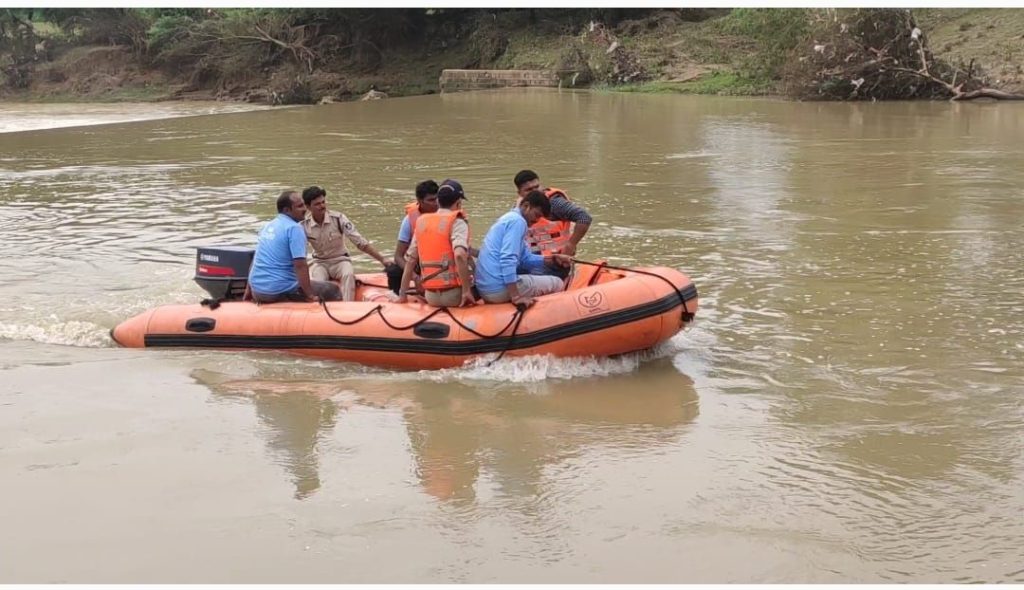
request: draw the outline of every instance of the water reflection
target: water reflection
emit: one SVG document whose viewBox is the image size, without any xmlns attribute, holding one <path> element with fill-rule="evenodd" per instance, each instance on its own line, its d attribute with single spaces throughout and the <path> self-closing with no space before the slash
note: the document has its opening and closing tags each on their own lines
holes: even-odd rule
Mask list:
<svg viewBox="0 0 1024 590">
<path fill-rule="evenodd" d="M 327 381 L 296 380 L 291 370 L 261 365 L 258 378 L 239 379 L 208 369 L 195 369 L 191 376 L 222 398 L 248 399 L 255 406 L 269 450 L 291 476 L 297 500 L 307 498 L 321 487 L 320 464 L 331 459 L 321 454 L 321 441 L 332 436 L 342 413 L 352 420 L 366 420 L 369 414 L 352 412 L 358 409 L 399 414 L 408 438 L 412 472 L 423 492 L 441 501 L 475 502 L 484 478 L 489 482 L 488 497 L 536 497 L 544 492 L 544 469 L 587 451 L 600 450 L 643 453 L 674 442 L 699 412 L 693 382 L 665 361 L 652 362 L 634 374 L 520 385 L 498 384 L 489 392 L 483 392 L 477 383 L 448 382 L 444 383 L 393 378 L 349 378 Z"/>
<path fill-rule="evenodd" d="M 285 466 L 293 481 L 296 499 L 305 499 L 320 488 L 318 443 L 322 437 L 330 433 L 336 425 L 339 406 L 332 398 L 337 389 L 329 384 L 276 382 L 255 380 L 217 382 L 222 376 L 203 369 L 197 369 L 191 373 L 194 379 L 209 386 L 217 395 L 250 399 L 263 426 L 268 447 L 280 463 Z"/>
</svg>

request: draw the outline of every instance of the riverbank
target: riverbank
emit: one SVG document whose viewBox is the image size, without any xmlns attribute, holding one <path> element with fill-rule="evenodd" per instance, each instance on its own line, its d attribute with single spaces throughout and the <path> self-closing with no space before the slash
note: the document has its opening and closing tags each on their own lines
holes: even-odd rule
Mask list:
<svg viewBox="0 0 1024 590">
<path fill-rule="evenodd" d="M 782 61 L 786 57 L 772 54 L 771 41 L 765 47 L 767 55 L 759 55 L 751 49 L 757 45 L 751 38 L 727 34 L 744 28 L 744 23 L 737 23 L 734 15 L 727 15 L 720 18 L 679 28 L 668 34 L 656 34 L 649 40 L 670 48 L 680 48 L 680 53 L 686 53 L 692 59 L 670 60 L 676 71 L 690 73 L 673 76 L 665 70 L 656 80 L 605 88 L 609 90 L 628 92 L 727 95 L 778 95 L 783 93 L 777 80 L 744 72 L 755 61 Z M 913 14 L 928 38 L 931 50 L 936 58 L 952 63 L 972 64 L 989 79 L 992 87 L 1011 93 L 1024 93 L 1024 8 L 992 8 L 914 9 Z"/>
<path fill-rule="evenodd" d="M 576 71 L 577 84 L 611 91 L 727 95 L 771 95 L 783 93 L 781 74 L 787 63 L 799 59 L 793 46 L 806 42 L 806 29 L 796 24 L 803 9 L 777 9 L 768 13 L 751 10 L 708 9 L 703 11 L 660 11 L 605 27 L 594 21 L 582 26 L 566 18 L 540 18 L 526 10 L 481 14 L 423 44 L 378 46 L 379 55 L 369 62 L 343 53 L 320 55 L 306 67 L 292 59 L 281 59 L 257 69 L 202 62 L 200 66 L 174 69 L 155 57 L 143 60 L 128 45 L 70 45 L 54 48 L 35 64 L 27 87 L 19 90 L 5 89 L 0 100 L 23 102 L 149 102 L 175 100 L 237 101 L 264 104 L 295 104 L 352 100 L 374 88 L 392 97 L 438 93 L 438 79 L 443 69 L 512 69 Z M 1011 92 L 1024 92 L 1024 9 L 918 9 L 914 12 L 936 58 L 972 65 L 986 76 L 991 87 Z"/>
</svg>

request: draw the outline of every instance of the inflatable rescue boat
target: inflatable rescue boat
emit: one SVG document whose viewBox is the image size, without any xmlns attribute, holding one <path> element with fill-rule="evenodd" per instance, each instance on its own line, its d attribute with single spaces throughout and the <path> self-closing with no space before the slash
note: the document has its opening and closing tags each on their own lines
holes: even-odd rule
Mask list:
<svg viewBox="0 0 1024 590">
<path fill-rule="evenodd" d="M 479 356 L 553 355 L 560 357 L 610 356 L 648 349 L 668 340 L 692 321 L 699 305 L 696 288 L 686 275 L 670 267 L 619 268 L 600 263 L 575 264 L 564 291 L 536 298 L 534 305 L 527 308 L 510 304 L 482 304 L 460 308 L 433 308 L 420 299 L 403 304 L 394 303 L 384 274 L 358 274 L 355 302 L 284 302 L 260 305 L 241 300 L 253 254 L 252 249 L 220 246 L 198 248 L 195 280 L 214 297 L 192 305 L 164 305 L 144 312 L 117 325 L 110 334 L 119 346 L 138 348 L 189 348 L 277 350 L 334 360 L 405 369 L 431 369 L 455 367 Z"/>
</svg>

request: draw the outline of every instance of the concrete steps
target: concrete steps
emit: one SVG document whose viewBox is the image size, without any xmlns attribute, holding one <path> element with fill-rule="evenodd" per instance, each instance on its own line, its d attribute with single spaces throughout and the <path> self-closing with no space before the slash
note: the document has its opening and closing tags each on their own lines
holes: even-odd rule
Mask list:
<svg viewBox="0 0 1024 590">
<path fill-rule="evenodd" d="M 439 79 L 440 92 L 447 92 L 512 87 L 550 87 L 569 86 L 569 82 L 573 77 L 574 72 L 562 72 L 551 70 L 486 70 L 444 69 Z"/>
</svg>

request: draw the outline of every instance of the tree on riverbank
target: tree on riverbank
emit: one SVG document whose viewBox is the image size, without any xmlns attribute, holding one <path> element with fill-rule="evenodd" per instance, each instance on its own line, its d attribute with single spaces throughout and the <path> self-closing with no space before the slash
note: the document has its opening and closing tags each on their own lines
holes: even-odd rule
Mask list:
<svg viewBox="0 0 1024 590">
<path fill-rule="evenodd" d="M 784 78 L 788 95 L 803 99 L 845 100 L 942 99 L 963 100 L 984 97 L 1003 99 L 1024 99 L 1024 95 L 1013 94 L 990 88 L 973 64 L 951 64 L 936 58 L 929 47 L 926 34 L 919 26 L 910 9 L 824 9 L 811 12 L 811 34 L 800 45 L 786 65 Z"/>
<path fill-rule="evenodd" d="M 6 84 L 14 88 L 27 88 L 30 82 L 33 65 L 37 58 L 36 51 L 37 42 L 35 29 L 31 21 L 30 15 L 25 14 L 25 10 L 11 9 L 4 9 L 0 14 L 0 71 Z"/>
<path fill-rule="evenodd" d="M 815 9 L 551 9 L 181 8 L 40 8 L 0 10 L 0 91 L 105 98 L 208 98 L 278 103 L 314 103 L 324 98 L 344 100 L 378 87 L 393 96 L 436 92 L 441 69 L 542 69 L 569 72 L 574 84 L 619 87 L 631 84 L 655 90 L 734 94 L 785 94 L 798 99 L 842 100 L 1000 96 L 977 63 L 950 65 L 932 55 L 925 36 L 909 11 L 885 9 L 855 10 Z M 1024 44 L 1013 38 L 1006 47 Z"/>
</svg>

